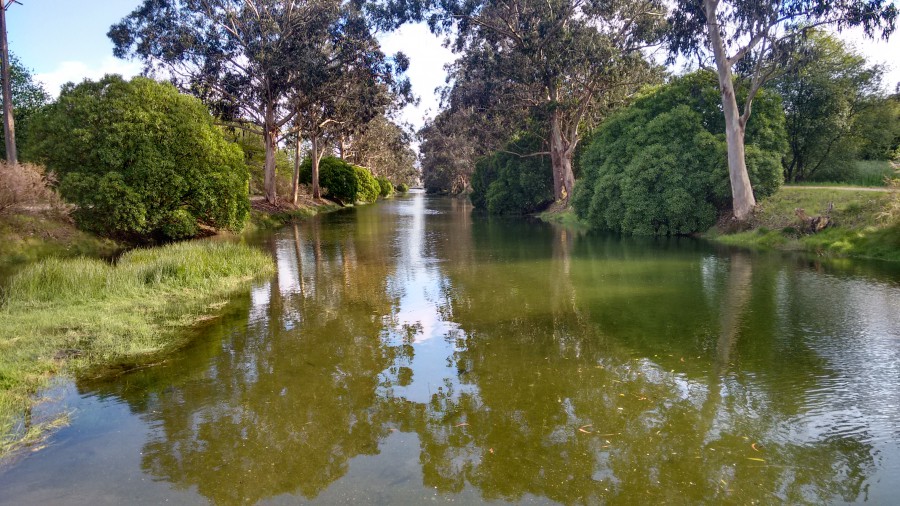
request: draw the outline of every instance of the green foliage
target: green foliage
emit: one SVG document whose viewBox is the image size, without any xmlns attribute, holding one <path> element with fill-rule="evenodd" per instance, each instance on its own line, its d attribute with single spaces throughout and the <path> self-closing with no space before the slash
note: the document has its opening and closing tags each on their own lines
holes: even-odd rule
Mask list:
<svg viewBox="0 0 900 506">
<path fill-rule="evenodd" d="M 409 186 L 405 183 L 401 183 L 395 186 L 398 193 L 404 194 L 408 192 L 409 190 Z"/>
<path fill-rule="evenodd" d="M 42 83 L 34 81 L 30 71 L 24 66 L 14 54 L 9 53 L 9 62 L 10 84 L 13 107 L 13 116 L 16 132 L 16 144 L 21 147 L 28 143 L 28 123 L 33 116 L 42 107 L 51 101 L 51 97 L 43 87 Z M 5 143 L 0 142 L 0 158 L 6 158 L 6 150 Z M 0 97 L 0 105 L 2 105 L 2 97 Z"/>
<path fill-rule="evenodd" d="M 900 125 L 895 117 L 891 132 L 891 110 L 880 96 L 882 67 L 868 65 L 864 57 L 854 52 L 837 38 L 822 32 L 812 31 L 797 49 L 795 56 L 800 63 L 772 83 L 772 88 L 781 95 L 785 111 L 789 150 L 784 160 L 785 179 L 792 182 L 811 181 L 834 181 L 847 182 L 856 176 L 854 161 L 862 150 L 870 156 L 878 154 L 883 158 L 888 152 Z"/>
<path fill-rule="evenodd" d="M 390 181 L 384 176 L 380 176 L 376 178 L 380 188 L 379 196 L 383 198 L 387 198 L 391 196 L 394 192 L 394 187 Z"/>
<path fill-rule="evenodd" d="M 360 180 L 357 176 L 355 168 L 340 158 L 329 156 L 324 156 L 319 163 L 319 174 L 320 186 L 325 190 L 324 194 L 328 197 L 343 203 L 352 203 L 357 200 L 360 189 Z M 302 184 L 311 184 L 312 176 L 312 162 L 310 158 L 305 158 L 301 164 L 300 169 L 299 179 Z"/>
<path fill-rule="evenodd" d="M 356 200 L 367 202 L 374 202 L 378 197 L 381 191 L 381 186 L 369 170 L 358 166 L 352 166 L 358 183 L 358 192 L 356 196 Z"/>
<path fill-rule="evenodd" d="M 638 235 L 667 235 L 688 234 L 704 230 L 713 225 L 719 212 L 729 207 L 731 196 L 727 165 L 723 118 L 719 109 L 720 99 L 715 76 L 707 72 L 698 72 L 675 79 L 669 84 L 651 90 L 601 126 L 581 160 L 583 176 L 576 185 L 572 203 L 578 216 L 594 227 Z M 754 115 L 746 133 L 746 160 L 751 182 L 758 197 L 772 194 L 781 184 L 781 157 L 784 151 L 783 114 L 776 96 L 770 93 L 761 93 L 754 102 Z"/>
<path fill-rule="evenodd" d="M 543 151 L 543 141 L 539 136 L 526 134 L 506 145 L 504 150 L 476 162 L 472 183 L 471 201 L 476 208 L 487 210 L 490 214 L 526 214 L 541 210 L 553 201 L 553 191 L 552 172 L 549 157 L 543 155 L 537 156 L 528 156 L 533 153 Z"/>
<path fill-rule="evenodd" d="M 179 239 L 197 235 L 200 224 L 216 228 L 241 229 L 249 210 L 248 175 L 240 148 L 225 140 L 200 100 L 179 93 L 174 86 L 139 77 L 127 82 L 119 76 L 110 75 L 96 82 L 89 81 L 64 87 L 57 102 L 43 109 L 32 121 L 33 139 L 28 151 L 59 177 L 62 197 L 78 205 L 74 215 L 80 228 L 106 235 L 137 239 Z"/>
<path fill-rule="evenodd" d="M 887 98 L 875 98 L 859 115 L 853 123 L 854 135 L 860 139 L 858 148 L 857 156 L 865 160 L 888 160 L 900 157 L 900 93 Z"/>
</svg>

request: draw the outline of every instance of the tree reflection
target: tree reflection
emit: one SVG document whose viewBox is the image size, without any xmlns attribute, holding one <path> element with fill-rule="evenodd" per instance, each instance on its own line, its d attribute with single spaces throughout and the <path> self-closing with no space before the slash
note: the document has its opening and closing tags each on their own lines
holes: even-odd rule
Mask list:
<svg viewBox="0 0 900 506">
<path fill-rule="evenodd" d="M 872 445 L 862 432 L 834 439 L 810 426 L 817 392 L 838 375 L 798 329 L 802 324 L 790 295 L 798 292 L 792 268 L 739 253 L 718 255 L 695 242 L 577 236 L 568 231 L 516 221 L 458 218 L 466 210 L 449 207 L 445 213 L 405 215 L 373 209 L 308 221 L 273 236 L 270 246 L 279 262 L 279 277 L 236 306 L 233 317 L 204 330 L 210 337 L 172 364 L 142 372 L 109 386 L 153 427 L 142 458 L 146 473 L 179 487 L 194 488 L 216 504 L 255 502 L 287 493 L 313 498 L 347 473 L 350 461 L 359 455 L 375 455 L 392 430 L 417 434 L 423 485 L 449 495 L 474 486 L 486 500 L 521 500 L 531 495 L 566 504 L 629 503 L 813 503 L 857 500 L 874 468 Z M 424 402 L 410 394 L 436 364 L 416 362 L 429 338 L 447 341 L 449 371 L 440 384 L 429 384 Z M 419 308 L 403 307 L 414 294 L 446 325 L 416 320 Z M 421 284 L 437 287 L 432 295 Z"/>
</svg>

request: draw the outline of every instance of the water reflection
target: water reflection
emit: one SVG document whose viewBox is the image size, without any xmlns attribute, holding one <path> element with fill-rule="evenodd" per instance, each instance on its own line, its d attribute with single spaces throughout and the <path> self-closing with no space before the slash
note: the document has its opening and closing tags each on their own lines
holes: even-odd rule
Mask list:
<svg viewBox="0 0 900 506">
<path fill-rule="evenodd" d="M 896 474 L 900 469 L 900 293 L 895 276 L 843 271 L 803 261 L 717 250 L 693 240 L 637 240 L 578 234 L 521 220 L 498 220 L 473 216 L 464 202 L 417 196 L 325 216 L 287 228 L 266 239 L 280 269 L 277 276 L 234 304 L 229 316 L 202 329 L 203 339 L 172 362 L 110 383 L 80 385 L 85 394 L 124 401 L 142 422 L 140 469 L 120 473 L 146 474 L 185 493 L 196 492 L 216 504 L 275 502 L 420 502 L 437 498 L 466 502 L 499 500 L 572 504 L 884 502 L 900 492 Z M 102 476 L 89 476 L 90 486 L 103 488 Z M 39 471 L 40 455 L 22 464 Z"/>
</svg>

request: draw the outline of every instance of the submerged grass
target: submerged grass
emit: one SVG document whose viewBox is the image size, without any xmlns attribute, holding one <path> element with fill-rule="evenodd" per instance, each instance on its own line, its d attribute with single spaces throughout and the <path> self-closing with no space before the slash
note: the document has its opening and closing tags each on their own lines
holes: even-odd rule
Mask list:
<svg viewBox="0 0 900 506">
<path fill-rule="evenodd" d="M 27 415 L 36 401 L 35 394 L 60 372 L 73 374 L 127 367 L 151 361 L 185 344 L 182 329 L 212 315 L 226 303 L 230 294 L 245 287 L 252 278 L 272 274 L 273 262 L 265 253 L 247 246 L 222 242 L 201 241 L 174 244 L 156 248 L 134 250 L 123 255 L 115 265 L 91 258 L 60 259 L 50 258 L 24 268 L 10 280 L 0 312 L 0 457 L 18 444 L 41 433 Z"/>
</svg>

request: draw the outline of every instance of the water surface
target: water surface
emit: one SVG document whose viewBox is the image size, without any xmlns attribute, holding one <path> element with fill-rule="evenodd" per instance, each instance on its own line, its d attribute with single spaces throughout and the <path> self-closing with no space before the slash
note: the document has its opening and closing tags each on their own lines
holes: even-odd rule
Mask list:
<svg viewBox="0 0 900 506">
<path fill-rule="evenodd" d="M 277 260 L 278 274 L 234 300 L 223 317 L 198 328 L 195 343 L 165 363 L 102 382 L 82 380 L 51 392 L 72 412 L 72 424 L 53 435 L 47 447 L 0 469 L 0 504 L 244 503 L 415 504 L 424 502 L 562 504 L 736 503 L 890 503 L 900 496 L 900 271 L 855 261 L 829 265 L 805 258 L 723 250 L 693 239 L 631 239 L 567 231 L 539 223 L 478 217 L 461 201 L 415 195 L 322 216 L 259 239 Z"/>
</svg>

